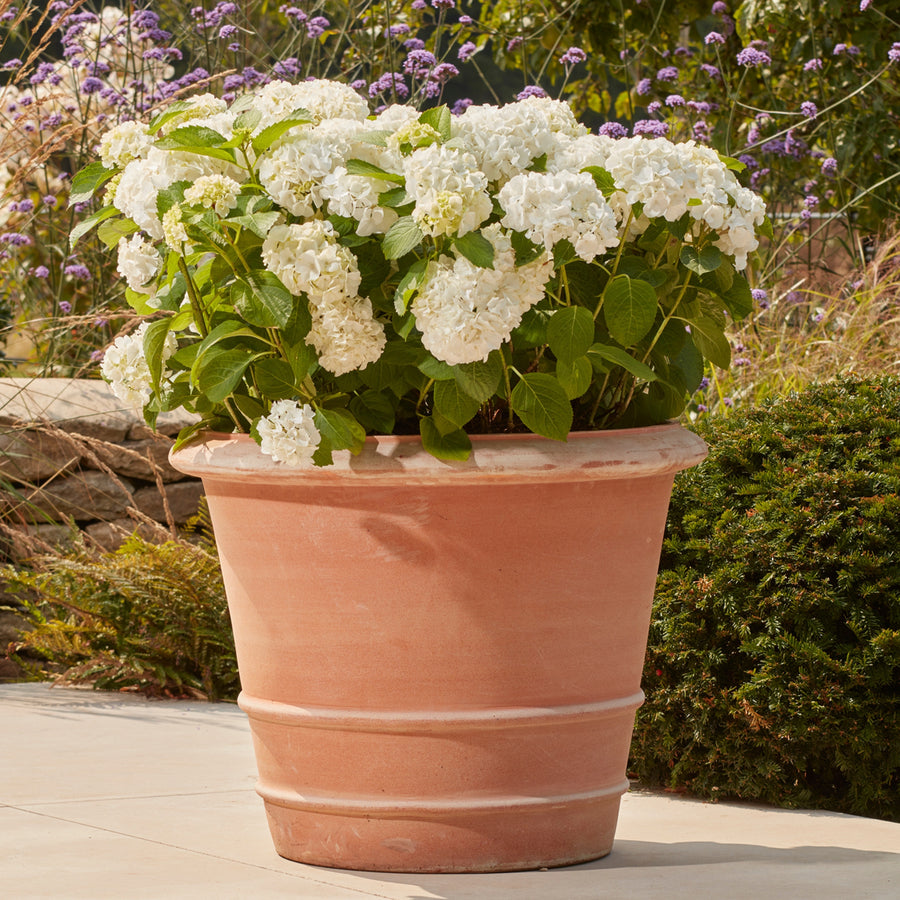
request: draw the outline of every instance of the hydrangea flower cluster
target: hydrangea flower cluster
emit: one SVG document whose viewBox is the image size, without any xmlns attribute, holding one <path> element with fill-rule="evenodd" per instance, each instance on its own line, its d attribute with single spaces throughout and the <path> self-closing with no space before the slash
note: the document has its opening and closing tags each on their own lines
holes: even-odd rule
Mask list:
<svg viewBox="0 0 900 900">
<path fill-rule="evenodd" d="M 740 164 L 693 142 L 589 134 L 563 102 L 535 96 L 502 107 L 470 105 L 455 117 L 443 106 L 421 113 L 395 104 L 372 116 L 359 93 L 344 84 L 316 80 L 295 84 L 277 81 L 258 87 L 229 108 L 207 94 L 174 104 L 146 127 L 124 122 L 102 137 L 99 161 L 77 175 L 73 189 L 80 197 L 108 186 L 97 224 L 117 216 L 118 269 L 128 283 L 128 302 L 153 320 L 109 349 L 102 370 L 121 399 L 141 402 L 149 419 L 180 404 L 200 414 L 203 427 L 251 432 L 265 453 L 288 465 L 327 464 L 336 450 L 360 451 L 367 431 L 418 430 L 427 449 L 442 459 L 461 459 L 469 452 L 466 428 L 522 427 L 562 441 L 573 427 L 603 427 L 631 414 L 639 421 L 662 421 L 683 408 L 704 356 L 722 367 L 729 363 L 724 316 L 750 312 L 750 288 L 741 273 L 765 223 L 762 202 L 735 177 Z"/>
</svg>

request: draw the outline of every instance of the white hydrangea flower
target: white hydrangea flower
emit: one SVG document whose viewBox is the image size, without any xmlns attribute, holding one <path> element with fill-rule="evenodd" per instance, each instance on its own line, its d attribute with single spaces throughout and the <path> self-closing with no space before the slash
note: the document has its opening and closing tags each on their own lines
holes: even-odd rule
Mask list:
<svg viewBox="0 0 900 900">
<path fill-rule="evenodd" d="M 153 388 L 152 379 L 144 352 L 143 341 L 149 323 L 144 322 L 134 333 L 120 337 L 106 350 L 101 365 L 101 374 L 109 383 L 112 391 L 116 397 L 132 406 L 141 407 L 149 401 Z M 163 381 L 167 380 L 164 363 L 177 351 L 177 343 L 174 335 L 170 331 L 166 336 L 162 354 L 163 371 Z"/>
<path fill-rule="evenodd" d="M 321 197 L 327 201 L 329 213 L 356 219 L 359 223 L 355 232 L 361 236 L 385 233 L 399 218 L 395 210 L 379 205 L 379 195 L 390 187 L 383 180 L 366 176 L 350 175 L 344 166 L 340 166 L 323 179 L 321 186 Z"/>
<path fill-rule="evenodd" d="M 152 295 L 156 291 L 146 285 L 157 275 L 161 265 L 161 255 L 151 242 L 146 241 L 141 234 L 135 234 L 131 238 L 121 237 L 117 246 L 118 257 L 117 262 L 117 270 L 125 279 L 130 289 L 136 292 Z"/>
<path fill-rule="evenodd" d="M 333 297 L 357 295 L 361 279 L 355 256 L 349 249 L 339 244 L 336 235 L 330 223 L 314 219 L 301 224 L 275 225 L 269 232 L 263 244 L 262 254 L 265 267 L 278 277 L 291 293 L 298 295 L 304 292 L 328 302 Z"/>
<path fill-rule="evenodd" d="M 308 404 L 300 405 L 296 400 L 277 400 L 272 404 L 270 413 L 258 421 L 256 428 L 261 439 L 260 448 L 263 453 L 289 466 L 309 465 L 321 441 L 321 436 L 315 424 L 313 408 Z"/>
<path fill-rule="evenodd" d="M 165 123 L 160 129 L 161 134 L 166 135 L 188 123 L 197 124 L 194 120 L 207 118 L 226 112 L 227 108 L 227 102 L 210 93 L 206 93 L 189 98 L 183 102 L 188 104 L 187 108 L 180 111 Z M 207 127 L 215 127 L 211 125 Z"/>
<path fill-rule="evenodd" d="M 223 217 L 237 205 L 237 197 L 240 191 L 241 187 L 237 182 L 225 175 L 208 175 L 199 177 L 195 183 L 185 190 L 184 196 L 186 201 L 191 204 L 195 204 L 214 209 L 217 214 Z"/>
<path fill-rule="evenodd" d="M 176 204 L 167 210 L 162 219 L 163 237 L 168 248 L 177 253 L 190 250 L 191 246 L 183 221 L 181 207 Z"/>
<path fill-rule="evenodd" d="M 407 193 L 416 200 L 412 216 L 425 233 L 434 236 L 446 234 L 463 235 L 476 229 L 492 212 L 492 202 L 487 190 L 487 179 L 473 155 L 442 145 L 432 145 L 415 151 L 403 162 Z"/>
<path fill-rule="evenodd" d="M 618 245 L 616 217 L 589 173 L 569 172 L 555 174 L 531 172 L 515 176 L 500 189 L 498 199 L 505 212 L 502 224 L 512 230 L 524 232 L 529 239 L 551 251 L 558 241 L 565 239 L 571 242 L 580 258 L 589 263 L 607 248 Z"/>
<path fill-rule="evenodd" d="M 575 139 L 587 133 L 587 129 L 577 121 L 568 104 L 547 98 L 530 97 L 524 100 L 499 107 L 491 105 L 471 106 L 453 120 L 453 136 L 463 140 L 467 149 L 474 154 L 479 166 L 490 181 L 501 185 L 530 166 L 537 157 L 552 153 L 561 138 Z"/>
<path fill-rule="evenodd" d="M 495 252 L 493 269 L 478 268 L 464 258 L 451 259 L 445 256 L 429 264 L 425 280 L 412 304 L 412 310 L 425 347 L 436 357 L 452 365 L 482 360 L 508 340 L 513 329 L 519 325 L 523 314 L 543 298 L 545 285 L 552 273 L 552 260 L 546 253 L 532 263 L 516 268 L 510 237 L 495 223 L 482 232 L 493 245 Z"/>
<path fill-rule="evenodd" d="M 102 163 L 106 168 L 121 168 L 133 161 L 144 157 L 153 140 L 149 133 L 149 129 L 146 124 L 133 121 L 128 121 L 119 124 L 108 131 L 101 137 L 99 150 Z"/>
<path fill-rule="evenodd" d="M 311 216 L 323 202 L 322 185 L 325 177 L 352 157 L 362 158 L 378 149 L 356 140 L 366 129 L 360 122 L 343 119 L 327 120 L 315 128 L 310 127 L 294 130 L 270 149 L 259 162 L 259 180 L 271 198 L 290 213 L 300 217 Z"/>
<path fill-rule="evenodd" d="M 140 159 L 128 163 L 122 173 L 113 198 L 113 205 L 126 216 L 130 218 L 145 232 L 155 240 L 160 240 L 163 236 L 162 226 L 157 213 L 157 201 L 158 189 L 154 180 L 158 174 L 158 163 L 156 159 Z"/>
<path fill-rule="evenodd" d="M 307 344 L 315 348 L 321 366 L 335 375 L 341 375 L 354 370 L 363 368 L 380 358 L 386 342 L 383 325 L 374 317 L 371 301 L 364 297 L 332 294 L 327 297 L 310 293 L 310 311 L 312 315 L 312 327 L 305 340 Z"/>
<path fill-rule="evenodd" d="M 603 135 L 587 134 L 573 139 L 565 135 L 559 135 L 553 149 L 549 152 L 546 167 L 547 172 L 555 173 L 567 171 L 572 172 L 580 172 L 584 167 L 593 166 L 605 168 L 607 159 L 617 143 L 616 139 Z"/>
<path fill-rule="evenodd" d="M 296 109 L 302 108 L 308 111 L 316 123 L 329 119 L 339 118 L 355 120 L 361 122 L 366 119 L 369 113 L 367 102 L 353 89 L 342 83 L 321 79 L 295 84 L 284 81 L 272 81 L 255 92 L 254 108 L 260 111 L 263 117 L 255 130 L 258 134 L 266 127 L 285 118 Z"/>
<path fill-rule="evenodd" d="M 417 121 L 420 114 L 414 107 L 403 104 L 391 104 L 379 113 L 374 120 L 374 127 L 379 130 L 385 130 L 394 132 Z"/>
<path fill-rule="evenodd" d="M 761 198 L 742 187 L 714 150 L 691 141 L 675 144 L 663 138 L 634 137 L 617 141 L 607 160 L 606 168 L 612 175 L 626 205 L 642 202 L 645 221 L 659 216 L 674 222 L 688 212 L 697 223 L 703 223 L 718 233 L 717 245 L 725 252 L 734 254 L 736 268 L 746 267 L 747 255 L 759 245 L 754 230 L 764 220 L 765 208 Z"/>
<path fill-rule="evenodd" d="M 398 152 L 404 144 L 414 148 L 441 142 L 441 137 L 439 132 L 431 126 L 421 122 L 416 118 L 403 124 L 389 135 L 386 139 L 387 147 Z"/>
</svg>

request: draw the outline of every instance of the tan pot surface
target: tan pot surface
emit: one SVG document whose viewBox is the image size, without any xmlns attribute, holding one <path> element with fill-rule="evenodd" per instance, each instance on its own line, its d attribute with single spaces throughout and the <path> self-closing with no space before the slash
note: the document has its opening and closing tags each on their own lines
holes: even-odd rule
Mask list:
<svg viewBox="0 0 900 900">
<path fill-rule="evenodd" d="M 277 851 L 287 858 L 323 865 L 379 871 L 497 871 L 563 865 L 604 856 L 612 845 L 634 719 L 668 499 L 675 472 L 702 460 L 704 442 L 675 424 L 651 428 L 572 435 L 565 444 L 525 435 L 473 437 L 474 452 L 467 463 L 443 463 L 424 453 L 415 437 L 370 438 L 361 456 L 341 455 L 333 468 L 292 470 L 272 461 L 246 436 L 212 435 L 173 454 L 173 465 L 204 480 L 228 593 L 242 683 L 241 706 L 250 716 L 263 796 Z"/>
</svg>

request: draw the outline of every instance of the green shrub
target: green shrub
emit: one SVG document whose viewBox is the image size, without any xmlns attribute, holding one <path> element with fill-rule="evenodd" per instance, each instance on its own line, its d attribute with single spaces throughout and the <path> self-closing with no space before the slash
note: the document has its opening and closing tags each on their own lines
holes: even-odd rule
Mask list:
<svg viewBox="0 0 900 900">
<path fill-rule="evenodd" d="M 726 797 L 900 819 L 900 379 L 841 379 L 743 413 L 709 419 L 698 429 L 710 445 L 710 457 L 700 468 L 680 474 L 672 498 L 644 677 L 647 702 L 639 712 L 633 748 L 632 770 L 646 783 L 680 786 L 705 797 Z"/>
<path fill-rule="evenodd" d="M 66 556 L 51 556 L 38 561 L 38 572 L 9 568 L 0 571 L 7 589 L 20 594 L 34 629 L 23 636 L 19 649 L 46 659 L 42 666 L 21 660 L 34 677 L 62 671 L 66 682 L 89 683 L 100 689 L 136 689 L 157 696 L 193 696 L 211 700 L 234 699 L 239 691 L 237 666 L 226 601 L 217 557 L 212 546 L 197 546 L 181 541 L 156 545 L 132 536 L 117 552 L 93 556 L 82 549 Z"/>
</svg>

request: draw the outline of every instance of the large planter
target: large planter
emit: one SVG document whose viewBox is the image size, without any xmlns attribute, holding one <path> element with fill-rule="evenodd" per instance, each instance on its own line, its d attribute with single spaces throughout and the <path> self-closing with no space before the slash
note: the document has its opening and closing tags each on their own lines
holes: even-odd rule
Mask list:
<svg viewBox="0 0 900 900">
<path fill-rule="evenodd" d="M 468 463 L 437 462 L 411 437 L 371 437 L 359 457 L 340 454 L 334 467 L 290 469 L 262 455 L 249 437 L 211 434 L 172 455 L 175 468 L 203 479 L 222 562 L 242 682 L 241 706 L 250 718 L 260 777 L 258 784 L 278 854 L 307 863 L 363 870 L 415 872 L 500 871 L 564 865 L 604 856 L 612 846 L 635 712 L 642 700 L 640 681 L 660 549 L 674 473 L 703 459 L 705 443 L 673 423 L 653 428 L 574 434 L 563 444 L 528 435 L 476 436 Z"/>
</svg>

